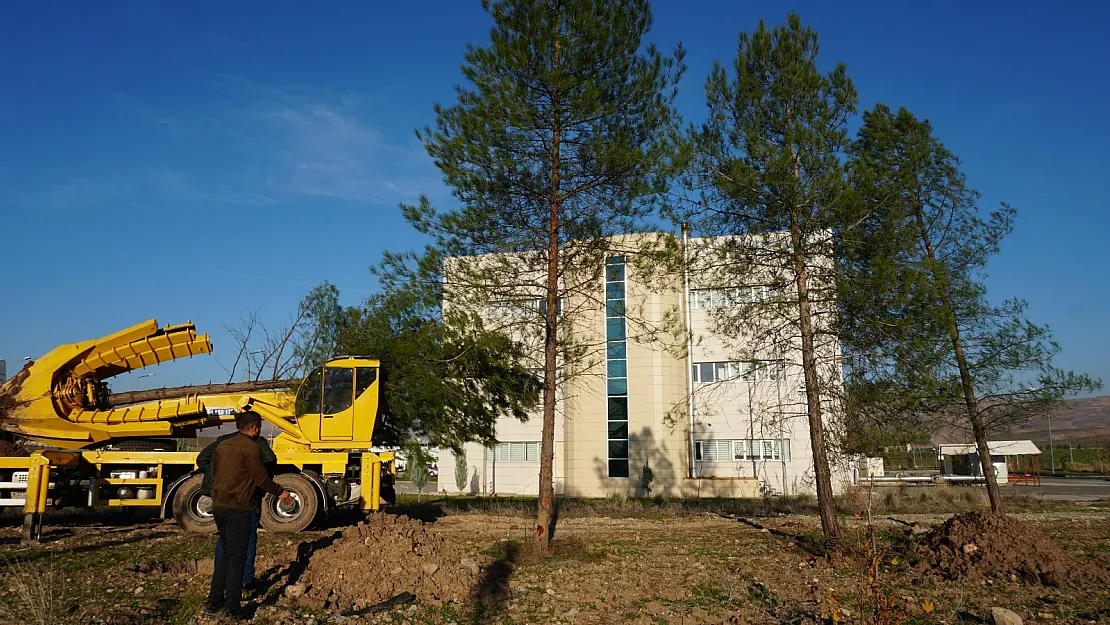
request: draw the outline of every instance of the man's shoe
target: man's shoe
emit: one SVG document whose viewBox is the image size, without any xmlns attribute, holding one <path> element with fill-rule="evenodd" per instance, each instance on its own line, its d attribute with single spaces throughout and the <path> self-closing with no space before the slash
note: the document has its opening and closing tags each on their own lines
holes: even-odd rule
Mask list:
<svg viewBox="0 0 1110 625">
<path fill-rule="evenodd" d="M 228 618 L 234 620 L 247 620 L 248 616 L 245 610 L 241 607 L 228 607 L 223 610 L 223 615 Z"/>
<path fill-rule="evenodd" d="M 203 612 L 210 615 L 219 613 L 223 609 L 225 605 L 223 601 L 216 602 L 206 601 L 205 606 L 204 604 Z"/>
</svg>

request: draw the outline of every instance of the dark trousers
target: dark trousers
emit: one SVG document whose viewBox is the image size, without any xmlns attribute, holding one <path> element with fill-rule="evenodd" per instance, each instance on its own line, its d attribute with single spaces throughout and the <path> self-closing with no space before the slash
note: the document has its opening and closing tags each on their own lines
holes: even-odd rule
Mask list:
<svg viewBox="0 0 1110 625">
<path fill-rule="evenodd" d="M 243 571 L 242 582 L 244 587 L 253 582 L 255 577 L 254 564 L 256 558 L 257 544 L 257 533 L 260 522 L 260 511 L 257 510 L 251 513 L 250 531 Z M 223 550 L 223 541 L 218 538 L 215 548 L 215 558 L 218 560 Z"/>
<path fill-rule="evenodd" d="M 207 603 L 212 605 L 224 603 L 227 609 L 235 610 L 240 609 L 243 571 L 246 558 L 251 526 L 251 511 L 216 507 L 213 511 L 219 539 L 222 543 L 223 548 L 215 559 L 214 571 Z"/>
</svg>

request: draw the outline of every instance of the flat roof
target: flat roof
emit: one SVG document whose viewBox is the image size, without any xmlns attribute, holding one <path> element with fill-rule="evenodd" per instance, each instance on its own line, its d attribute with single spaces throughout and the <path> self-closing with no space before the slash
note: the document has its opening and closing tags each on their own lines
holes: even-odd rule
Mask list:
<svg viewBox="0 0 1110 625">
<path fill-rule="evenodd" d="M 1042 453 L 1031 440 L 1009 440 L 1007 441 L 988 441 L 988 448 L 992 455 L 1001 455 L 1005 456 L 1038 454 Z M 939 455 L 969 455 L 977 452 L 976 445 L 972 444 L 960 444 L 940 445 L 938 451 Z"/>
</svg>

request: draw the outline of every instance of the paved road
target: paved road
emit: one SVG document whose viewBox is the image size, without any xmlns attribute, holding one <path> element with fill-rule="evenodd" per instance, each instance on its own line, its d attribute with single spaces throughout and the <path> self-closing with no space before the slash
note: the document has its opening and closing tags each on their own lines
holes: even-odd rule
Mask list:
<svg viewBox="0 0 1110 625">
<path fill-rule="evenodd" d="M 1110 499 L 1110 481 L 1105 478 L 1066 478 L 1049 476 L 1042 478 L 1041 486 L 1035 486 L 1020 484 L 1014 486 L 1016 493 L 1043 497 L 1049 499 L 1067 501 L 1090 501 L 1102 499 Z"/>
<path fill-rule="evenodd" d="M 411 481 L 397 481 L 395 484 L 395 491 L 400 494 L 418 494 L 418 491 Z M 433 493 L 438 492 L 438 481 L 430 478 L 424 489 L 424 494 Z"/>
</svg>

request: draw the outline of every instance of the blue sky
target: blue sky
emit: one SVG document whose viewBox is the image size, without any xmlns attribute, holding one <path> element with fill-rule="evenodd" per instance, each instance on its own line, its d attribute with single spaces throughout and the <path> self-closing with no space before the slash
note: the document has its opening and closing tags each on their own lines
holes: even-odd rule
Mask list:
<svg viewBox="0 0 1110 625">
<path fill-rule="evenodd" d="M 375 289 L 367 269 L 385 249 L 409 249 L 423 244 L 398 215 L 397 204 L 424 192 L 442 204 L 451 199 L 412 131 L 433 121 L 432 103 L 452 101 L 464 45 L 485 43 L 489 23 L 477 0 L 394 3 L 259 3 L 52 2 L 7 4 L 0 19 L 0 352 L 14 370 L 23 356 L 37 356 L 58 344 L 100 336 L 155 316 L 162 324 L 192 320 L 213 336 L 218 359 L 235 357 L 224 327 L 256 307 L 270 325 L 283 322 L 308 288 L 326 279 L 338 285 L 350 304 Z M 738 31 L 752 29 L 761 16 L 776 24 L 794 9 L 821 34 L 823 63 L 845 62 L 861 96 L 861 110 L 880 100 L 930 119 L 946 144 L 962 158 L 970 183 L 982 192 L 984 208 L 1007 200 L 1019 209 L 1017 228 L 990 269 L 989 288 L 993 297 L 1023 296 L 1033 320 L 1051 324 L 1063 348 L 1058 364 L 1110 379 L 1107 262 L 1110 257 L 1107 187 L 1110 89 L 1104 79 L 1110 44 L 1103 32 L 1110 10 L 1101 3 L 1071 3 L 1058 10 L 1042 3 L 793 3 L 658 1 L 652 40 L 665 49 L 684 42 L 689 68 L 678 103 L 685 118 L 697 122 L 704 112 L 703 81 L 713 60 L 732 61 Z M 215 357 L 158 367 L 158 378 L 117 380 L 117 391 L 226 378 Z"/>
</svg>

